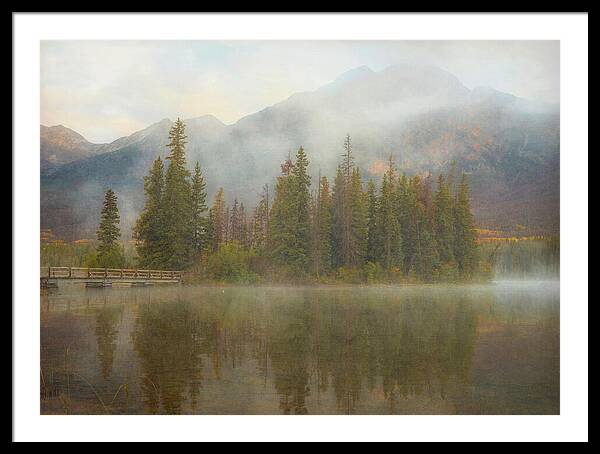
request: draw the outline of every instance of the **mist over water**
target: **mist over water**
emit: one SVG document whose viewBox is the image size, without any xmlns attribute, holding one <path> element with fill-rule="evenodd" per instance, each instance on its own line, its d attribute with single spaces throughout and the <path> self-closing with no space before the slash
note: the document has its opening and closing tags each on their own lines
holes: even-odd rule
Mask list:
<svg viewBox="0 0 600 454">
<path fill-rule="evenodd" d="M 145 289 L 87 289 L 64 287 L 41 298 L 41 368 L 44 384 L 41 390 L 41 413 L 46 414 L 78 413 L 150 414 L 559 414 L 559 283 L 524 282 L 475 285 L 304 287 L 172 287 Z"/>
<path fill-rule="evenodd" d="M 513 241 L 508 241 L 493 245 L 481 245 L 482 256 L 492 264 L 493 278 L 497 280 L 553 281 L 558 281 L 560 277 L 560 238 L 549 238 L 548 239 Z"/>
</svg>

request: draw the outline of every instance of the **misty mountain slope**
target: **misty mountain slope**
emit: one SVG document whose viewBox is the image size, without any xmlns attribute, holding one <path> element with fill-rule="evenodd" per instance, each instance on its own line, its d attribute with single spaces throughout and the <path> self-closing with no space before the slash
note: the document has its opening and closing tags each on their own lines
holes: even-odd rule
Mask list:
<svg viewBox="0 0 600 454">
<path fill-rule="evenodd" d="M 42 174 L 64 164 L 82 159 L 102 152 L 102 145 L 90 143 L 82 136 L 76 132 L 62 125 L 48 127 L 40 124 L 40 161 Z"/>
<path fill-rule="evenodd" d="M 473 186 L 473 203 L 477 222 L 481 225 L 510 228 L 521 223 L 535 230 L 554 231 L 558 229 L 559 112 L 557 107 L 526 100 L 487 88 L 468 89 L 454 76 L 438 68 L 398 66 L 377 73 L 363 66 L 347 72 L 331 83 L 311 92 L 298 93 L 279 103 L 247 116 L 232 125 L 225 125 L 211 115 L 186 120 L 187 152 L 189 169 L 199 160 L 204 173 L 210 200 L 219 186 L 224 186 L 229 200 L 235 197 L 252 207 L 263 184 L 273 184 L 282 161 L 302 145 L 307 152 L 314 181 L 319 173 L 333 177 L 340 158 L 345 134 L 351 133 L 356 161 L 364 178 L 380 179 L 391 153 L 400 169 L 409 173 L 448 170 L 451 162 L 456 161 L 458 170 L 468 172 Z M 66 235 L 93 236 L 104 189 L 110 185 L 120 197 L 126 230 L 143 205 L 143 178 L 155 157 L 167 155 L 168 131 L 173 122 L 166 119 L 138 132 L 101 147 L 104 153 L 69 163 L 42 177 L 42 226 Z"/>
</svg>

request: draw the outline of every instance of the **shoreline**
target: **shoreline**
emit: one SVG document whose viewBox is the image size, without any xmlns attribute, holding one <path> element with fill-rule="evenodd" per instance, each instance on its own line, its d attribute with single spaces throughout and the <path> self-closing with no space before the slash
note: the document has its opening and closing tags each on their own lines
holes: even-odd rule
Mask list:
<svg viewBox="0 0 600 454">
<path fill-rule="evenodd" d="M 201 283 L 173 285 L 159 285 L 142 288 L 136 287 L 118 286 L 103 288 L 88 288 L 74 284 L 52 289 L 44 289 L 39 295 L 47 296 L 60 294 L 62 290 L 82 290 L 86 292 L 96 292 L 116 290 L 120 291 L 133 289 L 137 290 L 160 291 L 169 290 L 220 289 L 273 289 L 336 290 L 359 289 L 363 290 L 374 289 L 405 289 L 466 288 L 528 285 L 547 285 L 560 286 L 560 279 L 546 279 L 542 280 L 528 279 L 518 280 L 496 280 L 473 282 L 457 282 L 415 283 L 388 283 L 366 284 L 339 283 L 329 284 L 324 283 L 314 284 L 297 284 L 275 283 L 247 284 L 225 283 Z"/>
</svg>

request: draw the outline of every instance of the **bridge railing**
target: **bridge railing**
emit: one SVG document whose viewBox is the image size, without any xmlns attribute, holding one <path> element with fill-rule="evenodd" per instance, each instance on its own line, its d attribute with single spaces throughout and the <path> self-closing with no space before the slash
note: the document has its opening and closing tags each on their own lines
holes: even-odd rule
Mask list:
<svg viewBox="0 0 600 454">
<path fill-rule="evenodd" d="M 107 268 L 69 267 L 41 267 L 40 277 L 44 278 L 63 279 L 87 279 L 91 278 L 114 279 L 140 279 L 163 280 L 181 280 L 183 274 L 181 271 L 165 270 L 131 269 Z"/>
</svg>

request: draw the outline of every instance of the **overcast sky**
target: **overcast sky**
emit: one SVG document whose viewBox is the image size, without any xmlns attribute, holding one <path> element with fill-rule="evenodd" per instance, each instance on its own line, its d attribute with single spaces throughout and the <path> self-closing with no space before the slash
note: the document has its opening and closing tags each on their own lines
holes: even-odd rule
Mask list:
<svg viewBox="0 0 600 454">
<path fill-rule="evenodd" d="M 297 92 L 313 90 L 331 81 L 345 71 L 365 64 L 377 72 L 393 64 L 414 62 L 432 64 L 453 73 L 469 88 L 480 85 L 489 86 L 518 96 L 550 102 L 559 102 L 559 41 L 224 41 L 43 41 L 41 47 L 41 123 L 48 126 L 62 124 L 80 133 L 93 142 L 107 142 L 132 133 L 164 118 L 188 118 L 211 114 L 228 124 L 280 101 Z"/>
</svg>

